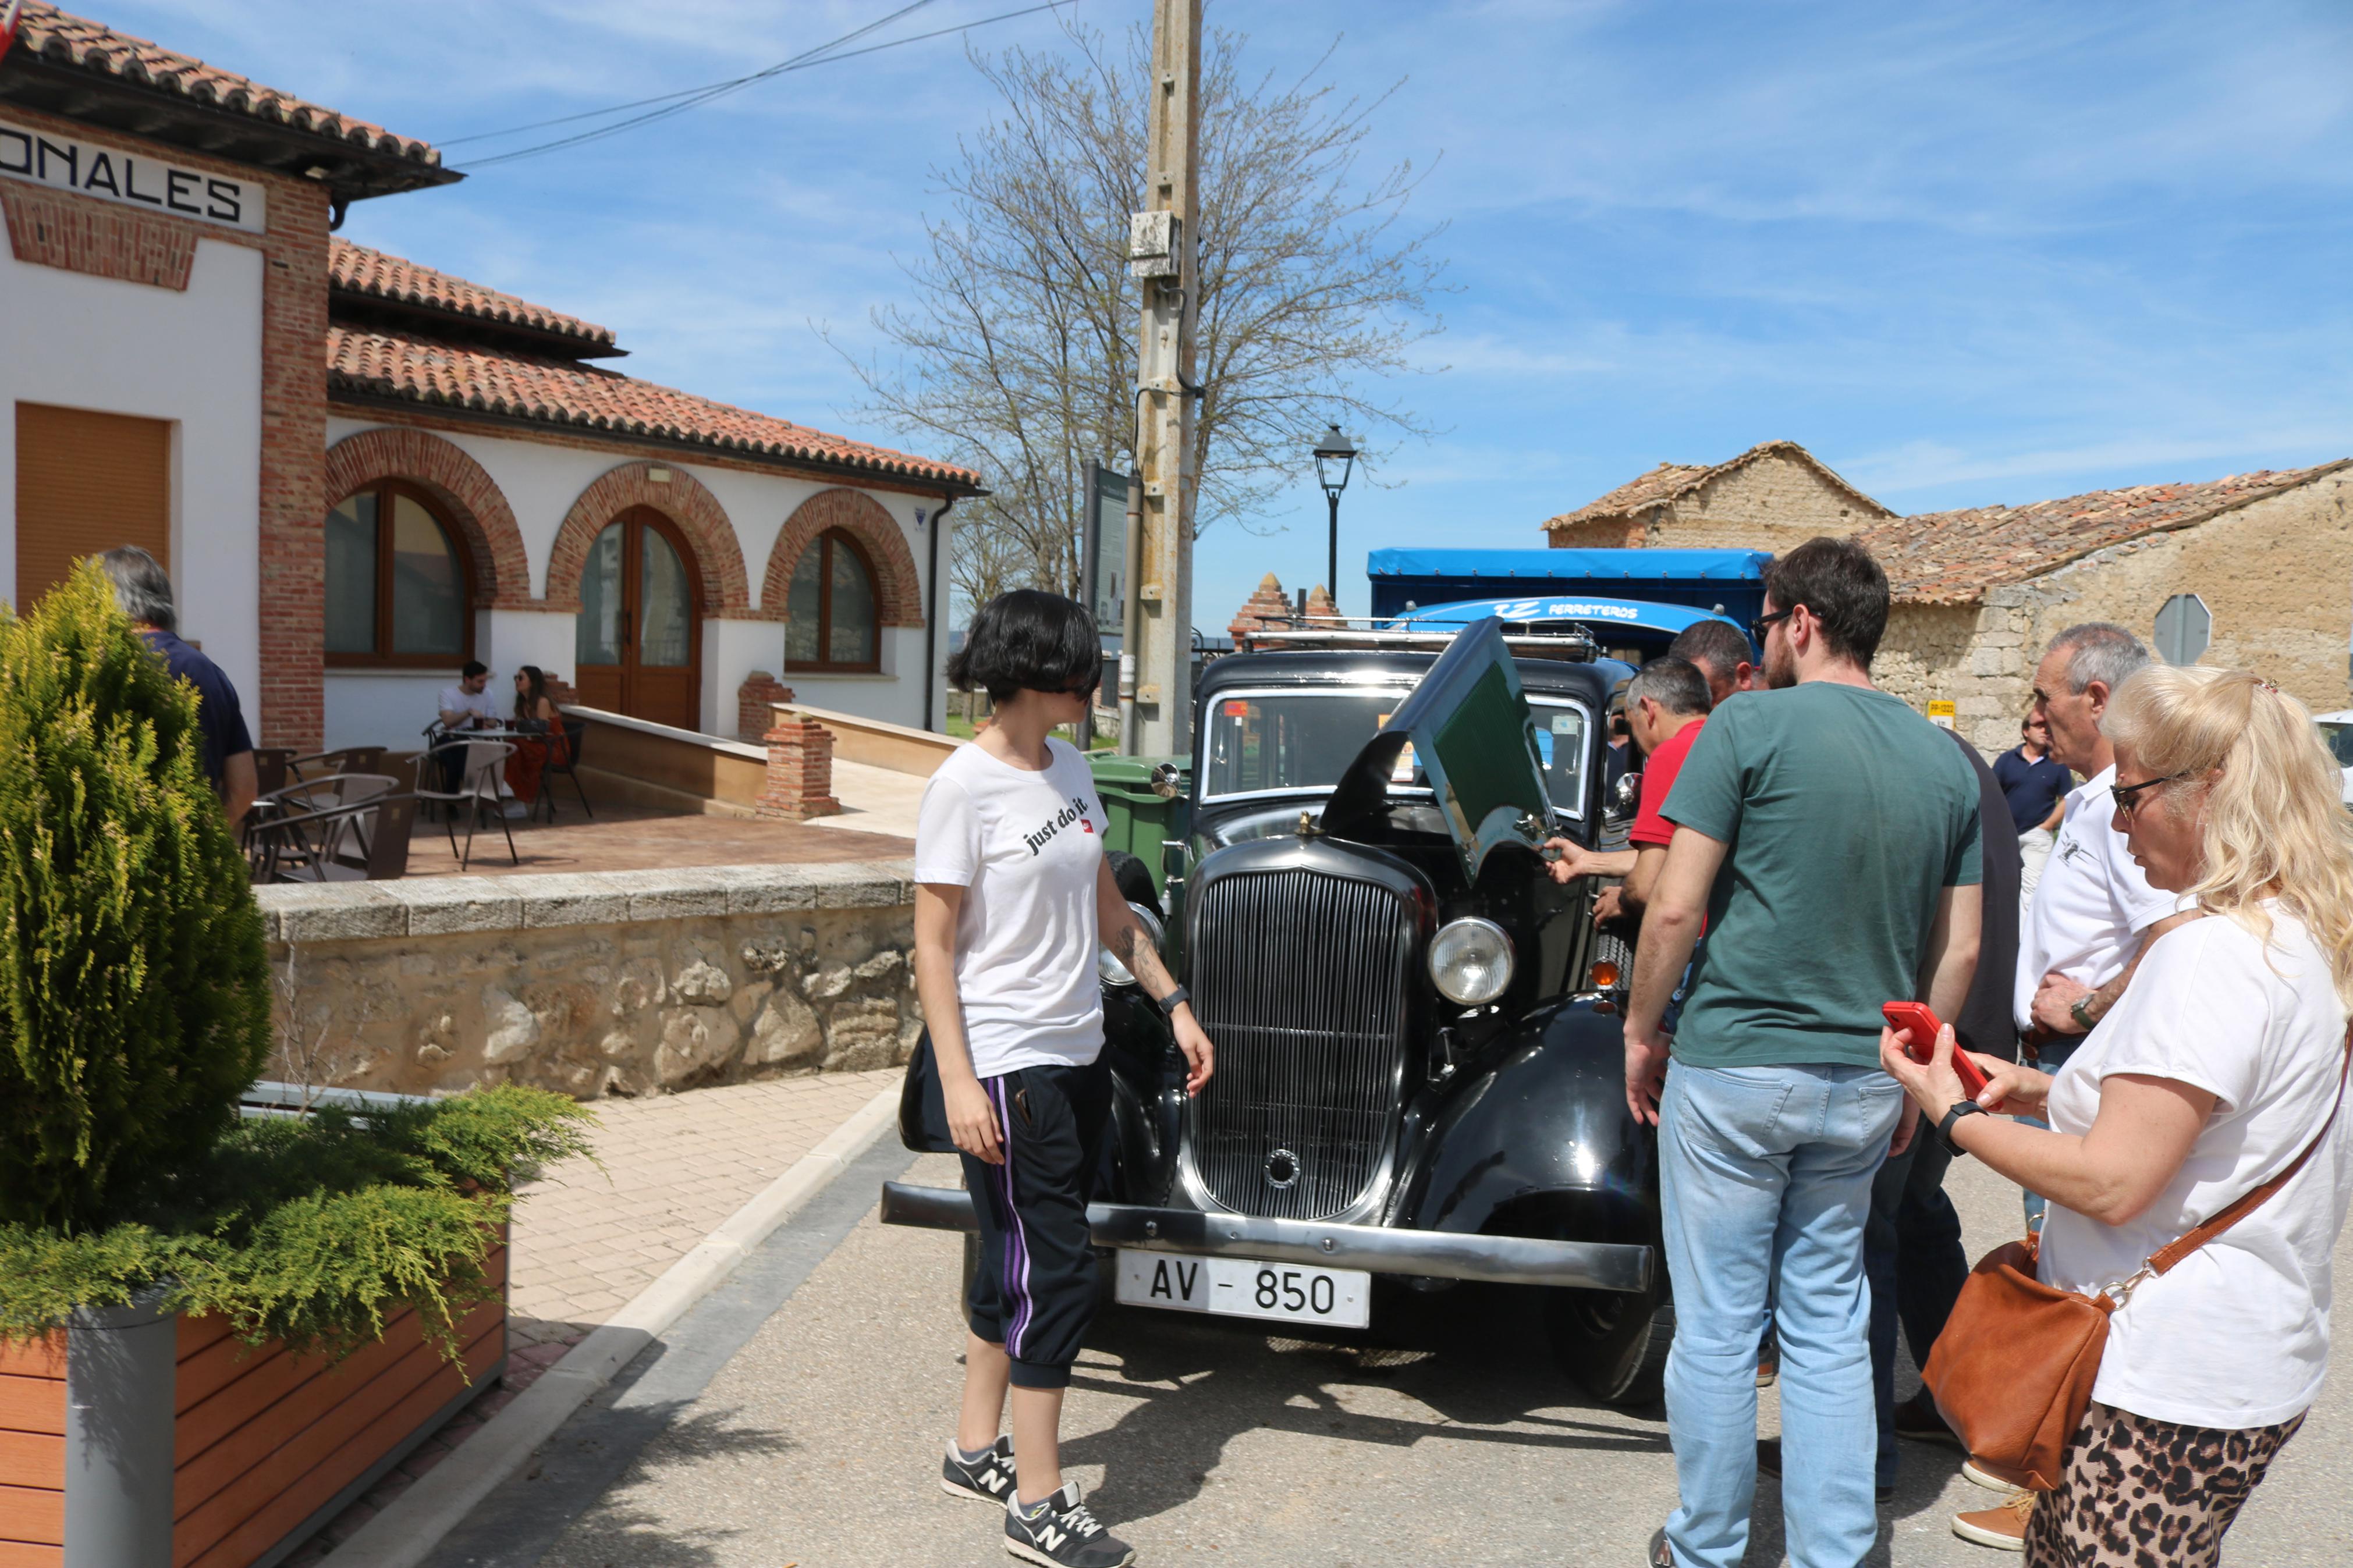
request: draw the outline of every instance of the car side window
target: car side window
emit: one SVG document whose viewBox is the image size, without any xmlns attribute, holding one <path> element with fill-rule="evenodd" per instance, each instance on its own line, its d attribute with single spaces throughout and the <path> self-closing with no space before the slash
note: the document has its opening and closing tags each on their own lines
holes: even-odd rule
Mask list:
<svg viewBox="0 0 2353 1568">
<path fill-rule="evenodd" d="M 1583 708 L 1563 701 L 1531 699 L 1530 707 L 1535 721 L 1536 746 L 1544 766 L 1544 778 L 1549 800 L 1556 811 L 1578 820 L 1584 816 L 1590 724 Z"/>
</svg>

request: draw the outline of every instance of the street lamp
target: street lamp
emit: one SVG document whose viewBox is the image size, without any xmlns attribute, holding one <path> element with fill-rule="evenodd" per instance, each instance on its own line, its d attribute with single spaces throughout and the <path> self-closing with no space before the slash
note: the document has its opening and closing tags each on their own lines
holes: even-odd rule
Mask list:
<svg viewBox="0 0 2353 1568">
<path fill-rule="evenodd" d="M 1338 605 L 1337 582 L 1337 517 L 1340 496 L 1349 479 L 1358 450 L 1335 423 L 1331 425 L 1313 451 L 1320 481 L 1329 504 L 1329 543 L 1327 584 L 1336 611 Z"/>
</svg>

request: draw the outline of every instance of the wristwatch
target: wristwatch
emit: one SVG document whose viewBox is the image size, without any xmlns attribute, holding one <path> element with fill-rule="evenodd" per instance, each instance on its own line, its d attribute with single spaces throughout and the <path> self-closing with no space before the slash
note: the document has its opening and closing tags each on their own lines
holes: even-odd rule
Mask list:
<svg viewBox="0 0 2353 1568">
<path fill-rule="evenodd" d="M 2070 1007 L 2070 1016 L 2084 1034 L 2088 1034 L 2095 1026 L 2096 1020 L 2091 1016 L 2089 1010 L 2093 996 L 2091 993 L 2080 997 Z"/>
<path fill-rule="evenodd" d="M 1189 1001 L 1189 994 L 1184 986 L 1178 985 L 1163 996 L 1156 999 L 1156 1004 L 1165 1016 L 1172 1018 L 1176 1009 Z"/>
<path fill-rule="evenodd" d="M 1958 1121 L 1968 1115 L 1987 1113 L 1975 1100 L 1963 1099 L 1955 1102 L 1940 1121 L 1936 1129 L 1937 1138 L 1950 1153 L 1957 1157 L 1967 1153 L 1954 1141 L 1953 1131 Z"/>
</svg>

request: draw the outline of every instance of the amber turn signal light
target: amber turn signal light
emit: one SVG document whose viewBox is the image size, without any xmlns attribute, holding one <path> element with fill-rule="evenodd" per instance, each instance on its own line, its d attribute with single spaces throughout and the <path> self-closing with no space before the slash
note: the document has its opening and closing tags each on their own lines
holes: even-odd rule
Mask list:
<svg viewBox="0 0 2353 1568">
<path fill-rule="evenodd" d="M 1620 970 L 1616 963 L 1606 960 L 1595 962 L 1590 972 L 1591 986 L 1597 990 L 1608 990 L 1617 986 L 1620 978 Z"/>
</svg>

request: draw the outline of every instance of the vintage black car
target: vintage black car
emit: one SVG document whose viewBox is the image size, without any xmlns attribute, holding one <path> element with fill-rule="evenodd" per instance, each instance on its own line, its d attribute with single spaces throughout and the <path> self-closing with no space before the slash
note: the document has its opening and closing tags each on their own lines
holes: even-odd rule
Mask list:
<svg viewBox="0 0 2353 1568">
<path fill-rule="evenodd" d="M 1192 1102 L 1159 1012 L 1106 957 L 1106 1048 L 1115 1070 L 1115 1133 L 1093 1226 L 1122 1303 L 1278 1321 L 1303 1331 L 1366 1329 L 1411 1290 L 1473 1279 L 1549 1288 L 1546 1321 L 1562 1363 L 1599 1398 L 1634 1404 L 1656 1398 L 1673 1317 L 1658 1251 L 1658 1190 L 1651 1137 L 1626 1110 L 1619 1007 L 1627 949 L 1593 927 L 1590 885 L 1556 886 L 1539 847 L 1554 833 L 1595 845 L 1623 838 L 1624 810 L 1604 792 L 1608 701 L 1629 672 L 1580 635 L 1510 637 L 1491 619 L 1454 635 L 1301 634 L 1289 647 L 1217 659 L 1199 684 L 1187 837 L 1169 845 L 1165 955 L 1218 1048 L 1216 1076 Z M 892 1184 L 884 1192 L 885 1222 L 969 1228 L 965 1194 Z M 1162 910 L 1145 867 L 1118 867 L 1128 897 L 1157 924 Z"/>
</svg>

